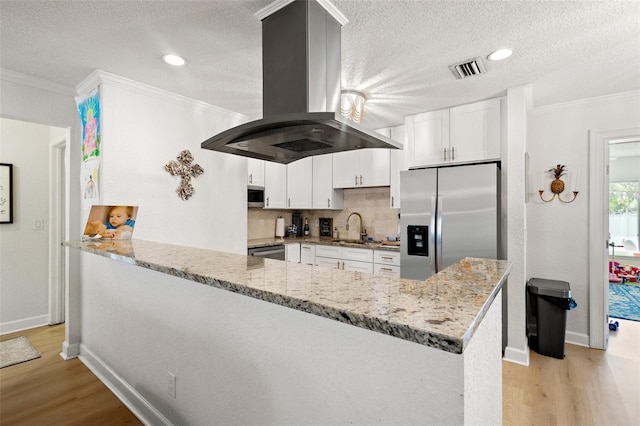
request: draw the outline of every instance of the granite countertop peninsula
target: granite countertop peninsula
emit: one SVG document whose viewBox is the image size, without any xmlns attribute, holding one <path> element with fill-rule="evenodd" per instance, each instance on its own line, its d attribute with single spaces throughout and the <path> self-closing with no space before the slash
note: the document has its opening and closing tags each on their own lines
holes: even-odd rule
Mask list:
<svg viewBox="0 0 640 426">
<path fill-rule="evenodd" d="M 364 248 L 380 250 L 399 251 L 399 242 L 377 241 L 365 241 L 363 242 L 354 240 L 342 239 L 335 240 L 329 237 L 307 236 L 309 237 L 289 237 L 280 239 L 274 237 L 268 238 L 252 239 L 248 240 L 247 244 L 249 249 L 254 248 L 270 246 L 280 244 L 300 243 L 305 244 L 330 245 L 342 246 L 358 248 Z"/>
<path fill-rule="evenodd" d="M 357 272 L 333 269 L 215 251 L 140 240 L 119 241 L 90 240 L 63 242 L 65 246 L 211 286 L 406 340 L 453 353 L 462 353 L 499 292 L 511 269 L 511 262 L 506 261 L 466 258 L 424 281 L 402 279 Z"/>
</svg>

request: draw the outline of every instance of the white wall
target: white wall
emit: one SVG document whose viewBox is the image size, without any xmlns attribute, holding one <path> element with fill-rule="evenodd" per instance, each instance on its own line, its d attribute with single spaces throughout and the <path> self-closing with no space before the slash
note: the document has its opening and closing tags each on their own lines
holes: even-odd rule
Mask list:
<svg viewBox="0 0 640 426">
<path fill-rule="evenodd" d="M 74 99 L 75 89 L 0 68 L 0 117 L 70 129 L 70 142 L 79 145 L 80 137 L 79 121 Z M 11 299 L 2 298 L 2 308 L 0 320 L 0 332 L 4 333 L 32 327 L 46 323 L 47 308 L 34 308 L 34 300 L 46 300 L 48 293 L 46 282 L 38 289 L 38 296 L 34 296 L 30 291 L 23 291 L 21 282 L 5 279 L 5 274 L 9 274 L 9 268 L 3 266 L 0 276 L 2 280 L 2 295 L 7 294 L 13 295 Z M 6 250 L 14 250 L 13 242 L 17 239 L 29 239 L 33 232 L 33 217 L 27 212 L 16 208 L 15 216 L 22 224 L 0 225 L 3 252 L 2 259 Z M 74 191 L 69 191 L 70 182 L 78 182 L 77 170 L 69 170 L 65 184 L 68 196 L 67 204 L 71 207 L 65 220 L 67 238 L 78 238 L 80 234 L 79 215 L 79 186 L 74 186 Z M 34 152 L 27 151 L 32 147 L 12 145 L 11 150 L 21 157 L 30 161 L 32 156 L 44 156 L 48 160 L 43 164 L 48 167 L 50 137 L 46 135 Z M 79 256 L 72 252 L 68 257 L 69 278 L 72 283 L 76 282 L 78 271 L 77 263 Z M 49 196 L 48 191 L 48 174 L 41 184 L 47 192 L 40 202 L 42 208 L 47 208 Z M 78 159 L 80 153 L 73 150 L 67 150 L 66 159 Z M 33 258 L 33 262 L 39 265 L 46 264 L 47 256 L 46 251 L 43 257 Z M 5 303 L 28 308 L 23 311 L 19 309 L 5 309 Z M 47 238 L 49 224 L 45 215 L 45 230 L 40 238 Z M 5 150 L 3 146 L 2 153 L 2 162 L 14 162 L 5 156 Z M 5 244 L 5 232 L 11 232 L 12 238 L 8 236 Z M 3 140 L 2 145 L 8 145 L 13 142 Z M 17 267 L 26 268 L 25 262 Z M 21 194 L 16 194 L 19 199 Z"/>
<path fill-rule="evenodd" d="M 40 325 L 48 321 L 48 222 L 49 212 L 48 203 L 49 185 L 49 126 L 29 123 L 21 121 L 0 118 L 0 162 L 13 164 L 13 188 L 14 194 L 13 207 L 14 211 L 13 224 L 0 224 L 0 324 L 5 328 L 10 328 L 10 323 L 28 318 Z M 42 224 L 41 229 L 35 229 L 36 220 Z"/>
<path fill-rule="evenodd" d="M 96 72 L 91 77 L 102 83 L 102 123 L 100 187 L 101 203 L 109 205 L 139 205 L 134 238 L 246 254 L 246 183 L 247 163 L 245 158 L 201 149 L 200 144 L 213 135 L 245 121 L 247 117 L 169 93 L 106 73 Z M 172 176 L 164 170 L 164 165 L 175 158 L 184 149 L 190 150 L 196 163 L 204 168 L 204 175 L 190 179 L 196 193 L 188 200 L 184 201 L 175 193 L 181 178 Z M 84 218 L 89 211 L 83 211 Z"/>
<path fill-rule="evenodd" d="M 529 117 L 528 150 L 530 155 L 531 177 L 530 200 L 527 206 L 528 243 L 527 248 L 527 278 L 536 277 L 566 281 L 570 283 L 572 295 L 578 302 L 578 308 L 568 313 L 567 340 L 588 346 L 589 325 L 588 226 L 588 214 L 589 130 L 601 132 L 640 127 L 640 91 L 536 108 Z M 542 203 L 537 193 L 541 173 L 559 163 L 567 165 L 569 172 L 580 172 L 579 195 L 572 204 L 563 204 L 555 200 L 549 203 Z"/>
</svg>

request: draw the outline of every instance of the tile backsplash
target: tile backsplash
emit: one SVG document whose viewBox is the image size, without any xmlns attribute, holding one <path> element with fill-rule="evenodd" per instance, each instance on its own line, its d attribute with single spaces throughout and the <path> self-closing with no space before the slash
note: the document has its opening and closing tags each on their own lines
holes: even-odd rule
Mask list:
<svg viewBox="0 0 640 426">
<path fill-rule="evenodd" d="M 340 210 L 277 210 L 253 208 L 248 209 L 248 218 L 247 231 L 248 239 L 270 238 L 274 236 L 276 219 L 281 215 L 285 220 L 286 227 L 292 222 L 292 213 L 302 213 L 303 219 L 308 217 L 311 236 L 319 236 L 319 218 L 333 218 L 333 227 L 337 227 L 340 239 L 359 239 L 359 218 L 355 215 L 350 218 L 350 230 L 346 231 L 346 220 L 351 213 L 356 212 L 363 216 L 363 227 L 367 232 L 368 236 L 380 241 L 391 235 L 396 235 L 398 226 L 400 209 L 390 208 L 390 187 L 376 187 L 374 188 L 344 189 L 344 208 Z"/>
</svg>

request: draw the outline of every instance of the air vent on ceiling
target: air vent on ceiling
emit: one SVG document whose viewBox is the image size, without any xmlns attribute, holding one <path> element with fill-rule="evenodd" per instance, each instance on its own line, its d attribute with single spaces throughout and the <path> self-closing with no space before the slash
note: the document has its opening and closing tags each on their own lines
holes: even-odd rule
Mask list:
<svg viewBox="0 0 640 426">
<path fill-rule="evenodd" d="M 485 72 L 485 70 L 481 58 L 475 58 L 477 59 L 470 60 L 460 64 L 450 66 L 451 70 L 458 79 L 462 79 L 468 77 L 481 74 Z"/>
</svg>

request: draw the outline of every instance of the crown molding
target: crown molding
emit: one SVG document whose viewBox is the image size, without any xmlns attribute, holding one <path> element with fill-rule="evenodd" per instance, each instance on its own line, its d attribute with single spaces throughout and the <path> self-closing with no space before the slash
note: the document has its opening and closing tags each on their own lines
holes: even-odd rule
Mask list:
<svg viewBox="0 0 640 426">
<path fill-rule="evenodd" d="M 257 19 L 261 21 L 294 1 L 295 0 L 276 0 L 256 12 L 254 15 Z"/>
<path fill-rule="evenodd" d="M 176 103 L 188 105 L 213 111 L 244 121 L 247 121 L 249 117 L 243 114 L 232 111 L 181 95 L 161 89 L 123 77 L 100 70 L 95 70 L 76 87 L 78 94 L 82 95 L 87 94 L 92 90 L 101 84 L 106 84 L 132 91 L 147 96 L 153 96 Z"/>
<path fill-rule="evenodd" d="M 633 91 L 623 92 L 612 94 L 595 97 L 587 98 L 571 101 L 531 108 L 531 114 L 534 115 L 544 114 L 564 109 L 582 107 L 605 102 L 615 102 L 625 100 L 632 100 L 634 99 L 640 101 L 640 90 L 635 90 Z"/>
<path fill-rule="evenodd" d="M 275 0 L 275 1 L 256 12 L 254 15 L 257 19 L 261 21 L 293 2 L 295 0 Z M 329 0 L 315 0 L 322 7 L 342 26 L 348 23 L 348 20 L 344 14 Z"/>
<path fill-rule="evenodd" d="M 0 68 L 0 80 L 18 84 L 64 95 L 69 96 L 76 96 L 76 90 L 72 87 L 50 81 L 29 75 L 14 71 L 2 68 Z"/>
</svg>

